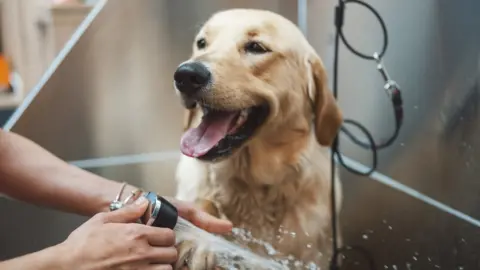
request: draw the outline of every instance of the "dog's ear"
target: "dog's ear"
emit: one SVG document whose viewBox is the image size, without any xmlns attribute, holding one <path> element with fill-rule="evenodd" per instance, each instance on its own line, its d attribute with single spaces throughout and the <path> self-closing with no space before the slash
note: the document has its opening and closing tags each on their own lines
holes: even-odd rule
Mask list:
<svg viewBox="0 0 480 270">
<path fill-rule="evenodd" d="M 313 105 L 314 121 L 314 126 L 316 138 L 319 144 L 323 146 L 331 146 L 340 129 L 343 121 L 343 117 L 339 107 L 332 93 L 328 87 L 327 75 L 323 63 L 317 55 L 312 56 L 314 57 L 308 57 L 309 77 L 308 93 Z"/>
</svg>

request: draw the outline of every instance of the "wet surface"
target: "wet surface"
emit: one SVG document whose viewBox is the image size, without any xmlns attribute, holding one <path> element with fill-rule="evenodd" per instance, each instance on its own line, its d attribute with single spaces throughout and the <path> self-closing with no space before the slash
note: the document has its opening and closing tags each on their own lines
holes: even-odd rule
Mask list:
<svg viewBox="0 0 480 270">
<path fill-rule="evenodd" d="M 394 269 L 394 264 L 400 269 L 418 269 L 422 270 L 435 269 L 480 269 L 480 258 L 478 252 L 480 248 L 480 229 L 447 213 L 441 211 L 427 204 L 381 184 L 371 179 L 356 177 L 349 177 L 349 182 L 345 184 L 345 197 L 352 198 L 345 202 L 341 218 L 343 232 L 345 239 L 345 244 L 355 246 L 359 245 L 367 249 L 374 258 L 377 269 Z M 344 269 L 367 269 L 365 259 L 354 252 L 347 252 L 345 261 L 346 265 Z"/>
</svg>

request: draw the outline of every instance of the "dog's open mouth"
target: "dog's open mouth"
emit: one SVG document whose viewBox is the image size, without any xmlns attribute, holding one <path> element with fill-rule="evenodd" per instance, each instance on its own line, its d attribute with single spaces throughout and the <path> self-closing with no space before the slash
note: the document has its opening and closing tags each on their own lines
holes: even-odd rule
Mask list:
<svg viewBox="0 0 480 270">
<path fill-rule="evenodd" d="M 218 110 L 202 106 L 204 115 L 201 122 L 198 127 L 189 129 L 181 138 L 181 150 L 183 154 L 203 160 L 212 161 L 216 159 L 230 155 L 236 149 L 243 145 L 255 132 L 267 118 L 269 111 L 267 105 L 262 105 L 234 111 Z"/>
</svg>

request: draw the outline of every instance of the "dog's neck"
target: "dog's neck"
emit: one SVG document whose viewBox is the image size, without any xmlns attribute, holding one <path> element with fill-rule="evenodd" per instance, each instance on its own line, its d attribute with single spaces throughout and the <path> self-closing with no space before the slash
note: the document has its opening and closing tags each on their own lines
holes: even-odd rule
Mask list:
<svg viewBox="0 0 480 270">
<path fill-rule="evenodd" d="M 300 207 L 299 202 L 317 203 L 319 198 L 328 198 L 328 196 L 319 195 L 323 191 L 328 192 L 329 183 L 320 179 L 328 179 L 329 171 L 328 166 L 323 167 L 314 164 L 328 164 L 328 157 L 318 145 L 312 132 L 308 131 L 305 135 L 287 142 L 282 142 L 282 136 L 277 136 L 277 139 L 266 142 L 261 140 L 249 142 L 249 145 L 228 159 L 216 164 L 211 164 L 214 175 L 212 179 L 221 190 L 219 200 L 223 210 L 230 219 L 235 217 L 227 213 L 233 213 L 239 209 L 251 209 L 259 206 L 264 213 L 276 217 L 271 221 L 274 225 L 284 219 L 280 216 L 275 216 L 279 213 L 286 213 L 291 207 Z M 236 202 L 231 205 L 230 200 Z M 297 130 L 292 132 L 300 134 Z M 288 134 L 289 130 L 283 133 Z M 247 193 L 249 197 L 245 197 Z"/>
<path fill-rule="evenodd" d="M 317 149 L 319 148 L 310 146 L 315 141 L 309 122 L 296 119 L 288 123 L 284 123 L 282 127 L 274 128 L 269 128 L 269 132 L 262 132 L 248 143 L 249 144 L 226 160 L 218 164 L 212 165 L 218 168 L 225 167 L 229 167 L 231 176 L 236 178 L 236 181 L 244 181 L 246 185 L 259 186 L 266 186 L 279 185 L 286 179 L 292 179 L 294 175 L 303 173 L 305 160 L 315 153 L 311 149 Z"/>
<path fill-rule="evenodd" d="M 225 196 L 231 198 L 225 193 L 242 194 L 241 190 L 256 197 L 256 201 L 260 201 L 266 205 L 282 203 L 287 207 L 296 202 L 296 197 L 310 198 L 315 199 L 322 190 L 328 191 L 329 184 L 319 179 L 328 179 L 330 170 L 327 149 L 319 146 L 314 135 L 312 123 L 309 119 L 306 108 L 304 114 L 288 112 L 284 115 L 277 116 L 283 120 L 276 126 L 272 123 L 268 123 L 268 128 L 263 129 L 244 147 L 225 160 L 220 162 L 209 165 L 214 173 L 210 179 L 214 181 L 216 185 L 221 186 Z"/>
</svg>

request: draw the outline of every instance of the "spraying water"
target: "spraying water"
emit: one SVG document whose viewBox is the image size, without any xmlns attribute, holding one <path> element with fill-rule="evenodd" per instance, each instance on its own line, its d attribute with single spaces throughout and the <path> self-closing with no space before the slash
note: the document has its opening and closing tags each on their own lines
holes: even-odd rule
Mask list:
<svg viewBox="0 0 480 270">
<path fill-rule="evenodd" d="M 313 263 L 305 264 L 299 261 L 295 261 L 293 257 L 289 256 L 288 258 L 278 260 L 262 257 L 247 249 L 218 236 L 209 233 L 197 227 L 179 216 L 175 229 L 177 243 L 184 241 L 193 241 L 197 243 L 203 248 L 207 249 L 216 254 L 216 262 L 218 266 L 228 270 L 239 269 L 262 269 L 281 270 L 290 269 L 289 265 L 294 266 L 294 269 L 306 269 L 313 270 L 320 269 Z M 268 255 L 277 255 L 278 253 L 270 244 L 254 238 L 246 230 L 235 228 L 232 233 L 234 237 L 240 237 L 243 241 L 247 240 L 260 245 L 266 249 Z"/>
<path fill-rule="evenodd" d="M 268 269 L 277 270 L 289 269 L 281 264 L 270 259 L 264 258 L 256 254 L 245 248 L 243 248 L 220 237 L 209 233 L 195 226 L 183 218 L 179 217 L 175 229 L 174 227 L 177 237 L 176 241 L 181 242 L 186 240 L 198 242 L 200 244 L 209 243 L 206 247 L 217 255 L 217 260 L 218 266 L 223 267 L 226 269 L 237 269 L 240 262 L 243 267 L 244 265 L 248 269 Z"/>
</svg>

